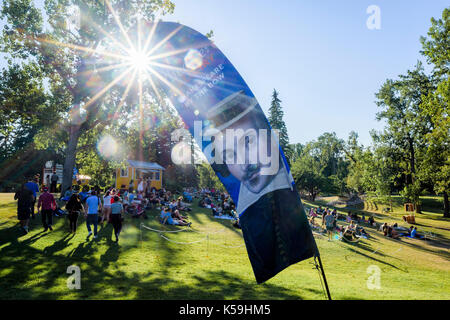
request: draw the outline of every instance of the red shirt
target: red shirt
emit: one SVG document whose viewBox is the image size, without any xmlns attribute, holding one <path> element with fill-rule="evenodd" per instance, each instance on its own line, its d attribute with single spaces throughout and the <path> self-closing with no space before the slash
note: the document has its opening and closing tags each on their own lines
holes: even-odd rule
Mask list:
<svg viewBox="0 0 450 320">
<path fill-rule="evenodd" d="M 40 195 L 38 202 L 38 208 L 40 208 L 42 204 L 42 211 L 43 210 L 52 210 L 52 203 L 56 208 L 56 202 L 52 194 L 47 192 L 44 192 L 44 193 Z"/>
</svg>

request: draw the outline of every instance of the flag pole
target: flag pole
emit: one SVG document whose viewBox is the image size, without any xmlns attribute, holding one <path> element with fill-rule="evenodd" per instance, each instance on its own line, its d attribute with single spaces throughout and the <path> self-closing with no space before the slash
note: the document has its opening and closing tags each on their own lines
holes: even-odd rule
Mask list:
<svg viewBox="0 0 450 320">
<path fill-rule="evenodd" d="M 317 252 L 316 258 L 318 259 L 319 265 L 319 269 L 320 267 L 322 277 L 324 281 L 324 283 L 326 290 L 328 298 L 328 300 L 332 300 L 331 296 L 327 282 L 325 274 L 322 263 L 320 256 L 321 255 Z"/>
</svg>

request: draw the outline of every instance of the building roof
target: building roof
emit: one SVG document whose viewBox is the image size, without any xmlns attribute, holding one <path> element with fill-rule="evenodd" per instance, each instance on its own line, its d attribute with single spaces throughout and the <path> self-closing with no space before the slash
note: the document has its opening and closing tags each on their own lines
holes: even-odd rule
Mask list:
<svg viewBox="0 0 450 320">
<path fill-rule="evenodd" d="M 128 160 L 128 162 L 129 166 L 140 169 L 152 169 L 165 170 L 165 168 L 158 164 L 153 162 L 147 162 L 132 160 Z"/>
</svg>

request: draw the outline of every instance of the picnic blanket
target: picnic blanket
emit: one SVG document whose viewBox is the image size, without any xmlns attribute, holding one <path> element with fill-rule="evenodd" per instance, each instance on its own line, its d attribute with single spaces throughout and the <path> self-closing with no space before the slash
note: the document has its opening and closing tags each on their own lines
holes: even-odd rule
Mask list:
<svg viewBox="0 0 450 320">
<path fill-rule="evenodd" d="M 231 216 L 225 215 L 220 216 L 217 215 L 213 217 L 219 219 L 235 220 L 236 220 L 235 218 Z"/>
</svg>

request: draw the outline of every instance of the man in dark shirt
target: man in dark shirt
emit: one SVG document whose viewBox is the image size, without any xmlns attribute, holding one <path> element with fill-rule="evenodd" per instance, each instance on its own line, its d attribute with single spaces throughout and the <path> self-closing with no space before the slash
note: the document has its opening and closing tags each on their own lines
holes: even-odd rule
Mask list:
<svg viewBox="0 0 450 320">
<path fill-rule="evenodd" d="M 52 193 L 56 193 L 56 188 L 59 177 L 58 176 L 55 171 L 51 177 L 51 183 L 50 192 Z"/>
<path fill-rule="evenodd" d="M 30 190 L 23 184 L 19 190 L 15 194 L 14 199 L 18 201 L 18 205 L 17 209 L 18 219 L 23 230 L 28 234 L 28 224 L 30 216 L 31 210 L 31 204 L 33 200 L 33 194 L 31 190 Z"/>
</svg>

